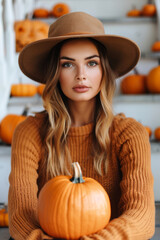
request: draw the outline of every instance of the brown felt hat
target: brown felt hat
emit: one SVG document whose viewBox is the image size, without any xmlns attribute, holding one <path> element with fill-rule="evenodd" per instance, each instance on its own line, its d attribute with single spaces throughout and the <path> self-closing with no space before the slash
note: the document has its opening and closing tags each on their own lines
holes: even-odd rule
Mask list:
<svg viewBox="0 0 160 240">
<path fill-rule="evenodd" d="M 64 15 L 56 20 L 53 24 L 51 24 L 49 29 L 48 38 L 36 41 L 27 45 L 28 46 L 24 47 L 19 56 L 19 65 L 23 73 L 30 78 L 35 81 L 42 83 L 44 83 L 45 65 L 48 60 L 51 49 L 58 43 L 64 40 L 74 38 L 92 38 L 98 41 L 104 45 L 107 49 L 108 57 L 109 62 L 112 69 L 116 74 L 117 78 L 127 73 L 134 68 L 138 61 L 140 56 L 140 51 L 138 46 L 134 42 L 129 39 L 120 36 L 112 35 L 105 34 L 104 27 L 101 21 L 94 17 L 86 13 L 82 12 L 73 12 L 68 14 Z"/>
</svg>

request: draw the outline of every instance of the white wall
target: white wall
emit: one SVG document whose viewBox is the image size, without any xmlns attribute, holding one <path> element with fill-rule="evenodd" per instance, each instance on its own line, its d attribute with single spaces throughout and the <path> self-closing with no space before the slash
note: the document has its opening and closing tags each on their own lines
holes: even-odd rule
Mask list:
<svg viewBox="0 0 160 240">
<path fill-rule="evenodd" d="M 1 147 L 0 150 L 0 183 L 1 181 L 0 188 L 0 202 L 3 203 L 7 203 L 8 201 L 8 195 L 9 183 L 8 179 L 11 167 L 10 161 L 10 157 L 11 149 L 8 147 L 5 148 L 5 149 Z"/>
</svg>

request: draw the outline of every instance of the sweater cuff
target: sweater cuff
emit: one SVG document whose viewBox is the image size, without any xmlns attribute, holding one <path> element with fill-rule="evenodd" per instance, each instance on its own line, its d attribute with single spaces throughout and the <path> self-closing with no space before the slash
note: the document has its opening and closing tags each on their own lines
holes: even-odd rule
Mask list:
<svg viewBox="0 0 160 240">
<path fill-rule="evenodd" d="M 49 240 L 53 239 L 53 238 L 47 235 L 40 229 L 36 229 L 32 231 L 29 235 L 26 240 Z"/>
</svg>

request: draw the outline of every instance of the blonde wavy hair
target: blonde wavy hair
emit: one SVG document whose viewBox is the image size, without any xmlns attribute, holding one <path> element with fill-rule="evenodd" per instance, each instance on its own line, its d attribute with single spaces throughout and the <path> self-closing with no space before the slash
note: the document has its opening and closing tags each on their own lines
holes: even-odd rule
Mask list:
<svg viewBox="0 0 160 240">
<path fill-rule="evenodd" d="M 66 160 L 70 165 L 72 161 L 70 154 L 67 144 L 67 137 L 69 130 L 71 126 L 71 119 L 68 111 L 67 104 L 67 100 L 61 90 L 59 82 L 59 56 L 61 47 L 64 42 L 59 44 L 52 50 L 49 63 L 46 69 L 46 86 L 43 93 L 43 101 L 44 107 L 47 113 L 48 121 L 45 137 L 44 143 L 45 147 L 45 153 L 44 157 L 47 170 L 47 174 L 46 178 L 48 179 L 61 174 L 69 174 L 66 163 Z M 103 72 L 100 92 L 97 96 L 96 112 L 94 129 L 93 136 L 93 141 L 92 150 L 94 158 L 94 167 L 97 172 L 101 175 L 102 164 L 104 161 L 106 172 L 107 170 L 107 164 L 110 152 L 110 144 L 109 129 L 111 125 L 113 118 L 112 103 L 112 99 L 114 94 L 115 86 L 115 76 L 110 67 L 108 62 L 106 48 L 101 44 L 94 39 L 90 39 L 96 46 L 100 56 Z"/>
</svg>

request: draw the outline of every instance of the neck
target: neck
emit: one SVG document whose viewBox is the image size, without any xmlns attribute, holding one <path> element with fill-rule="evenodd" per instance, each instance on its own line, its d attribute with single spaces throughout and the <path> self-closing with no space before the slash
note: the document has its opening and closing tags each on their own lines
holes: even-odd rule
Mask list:
<svg viewBox="0 0 160 240">
<path fill-rule="evenodd" d="M 69 103 L 68 103 L 70 115 L 71 115 L 72 127 L 76 127 L 80 126 L 85 125 L 94 121 L 95 108 L 96 104 L 96 100 L 94 98 L 92 101 L 88 102 L 73 102 L 69 101 Z"/>
</svg>

